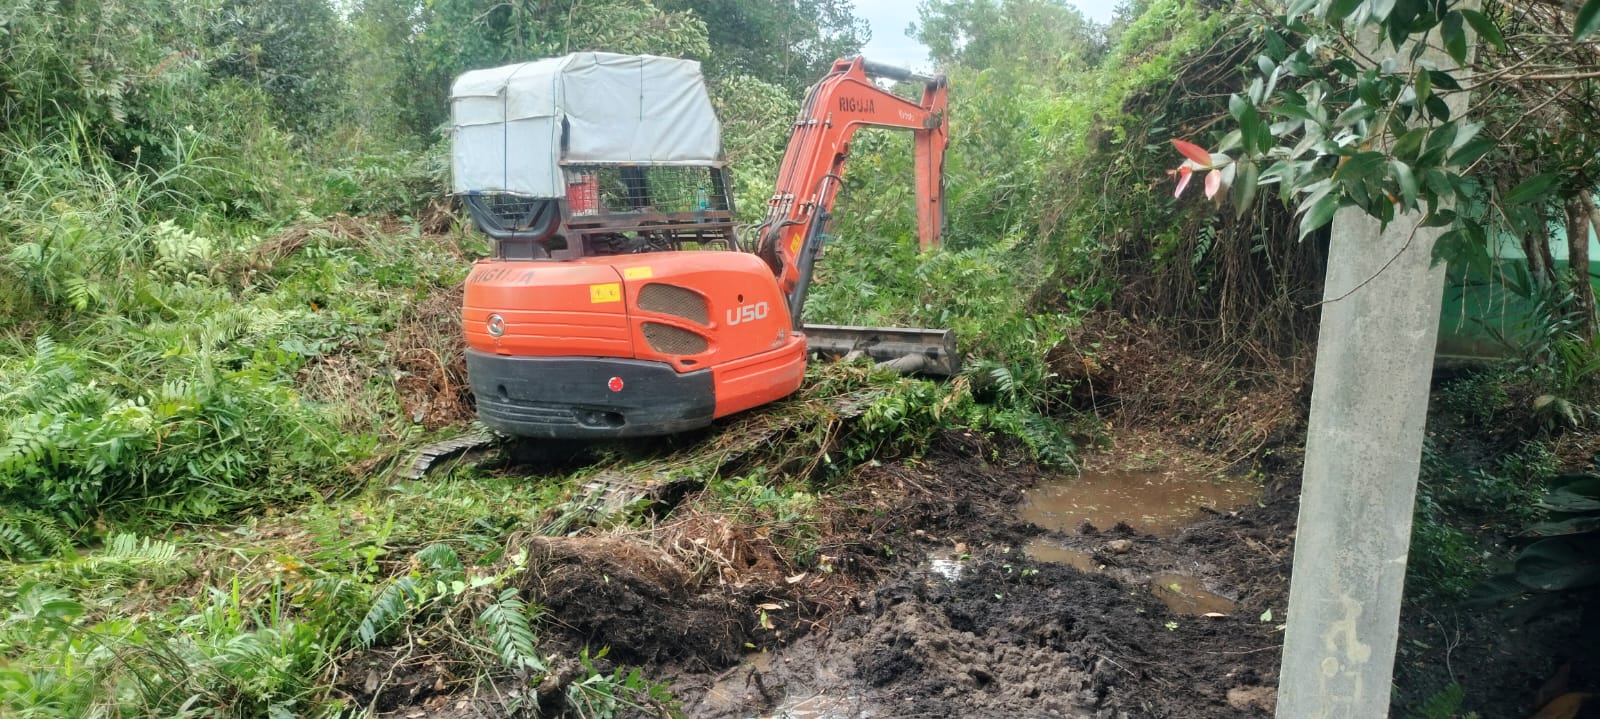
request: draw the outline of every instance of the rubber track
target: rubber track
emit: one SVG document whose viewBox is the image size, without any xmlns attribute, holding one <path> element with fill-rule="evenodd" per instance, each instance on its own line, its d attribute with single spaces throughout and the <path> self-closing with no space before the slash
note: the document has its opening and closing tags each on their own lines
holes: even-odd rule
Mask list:
<svg viewBox="0 0 1600 719">
<path fill-rule="evenodd" d="M 415 480 L 423 477 L 438 462 L 474 450 L 486 447 L 499 442 L 501 438 L 484 428 L 475 425 L 465 433 L 452 438 L 432 443 L 419 449 L 408 468 L 401 473 L 402 478 Z"/>
</svg>

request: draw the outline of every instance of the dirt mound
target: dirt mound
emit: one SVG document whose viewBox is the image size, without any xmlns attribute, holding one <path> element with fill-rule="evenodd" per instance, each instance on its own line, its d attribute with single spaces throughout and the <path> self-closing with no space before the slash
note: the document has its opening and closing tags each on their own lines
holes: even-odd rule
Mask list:
<svg viewBox="0 0 1600 719">
<path fill-rule="evenodd" d="M 715 588 L 703 592 L 687 571 L 669 555 L 652 545 L 621 538 L 603 537 L 535 538 L 529 543 L 530 567 L 526 587 L 534 601 L 545 608 L 544 620 L 561 630 L 546 634 L 572 646 L 573 655 L 583 646 L 609 646 L 612 660 L 629 665 L 671 664 L 702 669 L 725 666 L 738 660 L 757 627 L 733 594 Z"/>
</svg>

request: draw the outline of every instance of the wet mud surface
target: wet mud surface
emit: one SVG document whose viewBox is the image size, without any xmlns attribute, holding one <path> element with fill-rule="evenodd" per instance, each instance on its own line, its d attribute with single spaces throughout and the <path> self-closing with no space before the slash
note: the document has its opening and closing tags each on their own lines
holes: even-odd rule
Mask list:
<svg viewBox="0 0 1600 719">
<path fill-rule="evenodd" d="M 794 566 L 758 527 L 697 508 L 692 494 L 648 530 L 624 535 L 524 539 L 533 563 L 525 593 L 543 607 L 541 652 L 560 659 L 536 685 L 509 677 L 487 685 L 444 663 L 415 663 L 391 677 L 394 656 L 372 655 L 348 666 L 344 685 L 351 699 L 386 716 L 479 717 L 551 716 L 561 712 L 564 689 L 582 676 L 572 658 L 583 648 L 610 647 L 598 669 L 639 665 L 653 681 L 666 682 L 685 717 L 824 719 L 911 717 L 1233 718 L 1273 716 L 1300 470 L 1292 457 L 1262 467 L 1248 480 L 1211 475 L 1181 477 L 1147 467 L 1125 476 L 1122 488 L 1099 476 L 1098 494 L 1068 498 L 1072 480 L 1048 475 L 967 433 L 949 433 L 923 458 L 860 466 L 827 492 L 817 565 Z M 1445 648 L 1410 619 L 1397 669 L 1440 664 L 1438 651 L 1454 651 L 1460 666 L 1507 646 L 1472 637 Z M 1475 696 L 1469 706 L 1485 717 L 1523 717 L 1528 680 L 1542 668 L 1485 678 L 1518 697 L 1493 706 Z M 1170 483 L 1141 506 L 1099 515 L 1105 497 L 1139 498 L 1138 487 L 1149 481 Z M 1031 513 L 1028 501 L 1053 493 L 1071 507 Z M 660 707 L 621 712 L 621 716 L 661 716 Z"/>
<path fill-rule="evenodd" d="M 877 581 L 844 610 L 833 613 L 805 636 L 717 672 L 685 672 L 673 675 L 673 687 L 690 717 L 768 716 L 819 719 L 866 717 L 1266 717 L 1272 714 L 1281 629 L 1263 613 L 1283 614 L 1294 506 L 1291 496 L 1236 512 L 1217 510 L 1163 526 L 1165 538 L 1120 523 L 1103 530 L 1086 523 L 1067 531 L 1046 529 L 1019 512 L 1028 489 L 1052 480 L 1033 472 L 984 463 L 948 446 L 935 462 L 883 468 L 877 482 L 898 480 L 910 489 L 900 500 L 899 523 L 882 527 L 878 537 L 895 545 L 899 561 L 879 567 Z"/>
</svg>

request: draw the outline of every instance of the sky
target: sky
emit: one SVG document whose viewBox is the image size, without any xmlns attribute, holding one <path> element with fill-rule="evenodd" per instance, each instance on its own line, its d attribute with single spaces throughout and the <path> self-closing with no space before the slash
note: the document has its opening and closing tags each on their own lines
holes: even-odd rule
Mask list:
<svg viewBox="0 0 1600 719">
<path fill-rule="evenodd" d="M 906 36 L 906 27 L 916 20 L 918 0 L 855 0 L 856 16 L 866 20 L 871 27 L 872 39 L 863 50 L 863 55 L 869 59 L 921 70 L 931 69 L 926 49 L 920 42 Z M 1103 24 L 1111 19 L 1117 0 L 1068 0 L 1091 20 Z"/>
</svg>

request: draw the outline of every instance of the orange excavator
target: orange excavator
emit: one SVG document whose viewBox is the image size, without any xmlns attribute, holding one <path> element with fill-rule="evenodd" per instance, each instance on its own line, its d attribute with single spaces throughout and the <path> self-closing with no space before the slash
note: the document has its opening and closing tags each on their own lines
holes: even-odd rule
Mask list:
<svg viewBox="0 0 1600 719">
<path fill-rule="evenodd" d="M 918 233 L 922 250 L 938 248 L 942 219 L 942 163 L 947 140 L 945 80 L 853 58 L 841 59 L 807 94 L 783 159 L 766 215 L 746 248 L 736 227 L 730 175 L 722 156 L 719 125 L 695 62 L 649 56 L 581 54 L 465 73 L 451 87 L 453 187 L 493 246 L 492 256 L 477 262 L 466 281 L 463 314 L 468 371 L 480 418 L 488 427 L 511 435 L 542 438 L 634 437 L 675 433 L 790 395 L 801 385 L 808 355 L 860 352 L 900 368 L 932 374 L 953 374 L 959 361 L 949 331 L 805 325 L 800 320 L 854 133 L 865 127 L 898 128 L 914 133 Z M 908 100 L 874 84 L 873 77 L 923 84 L 920 100 Z"/>
</svg>

